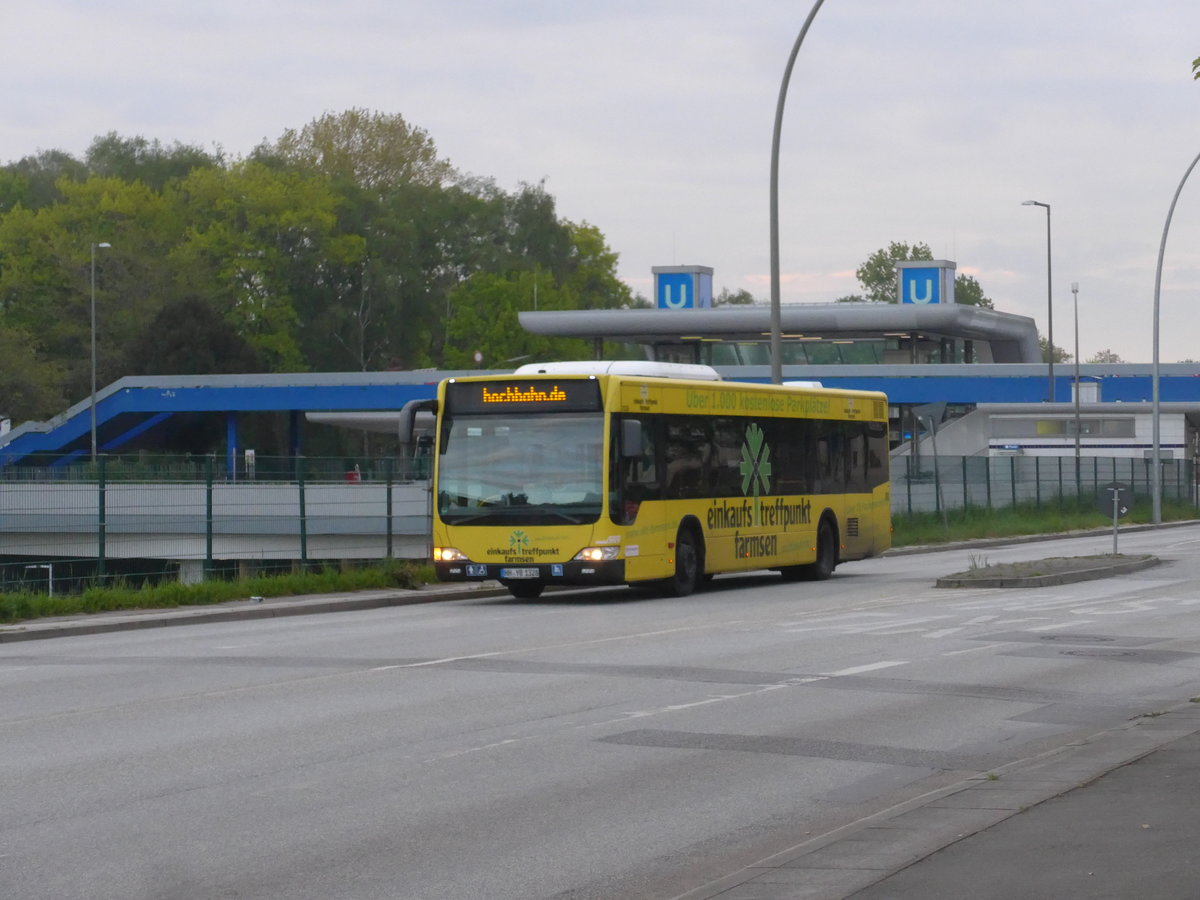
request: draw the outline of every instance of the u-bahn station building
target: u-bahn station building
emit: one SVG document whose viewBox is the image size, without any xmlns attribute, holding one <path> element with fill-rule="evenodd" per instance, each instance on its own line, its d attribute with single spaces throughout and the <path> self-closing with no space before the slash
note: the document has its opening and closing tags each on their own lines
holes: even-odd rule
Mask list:
<svg viewBox="0 0 1200 900">
<path fill-rule="evenodd" d="M 954 262 L 939 260 L 898 264 L 897 303 L 784 304 L 778 312 L 783 380 L 817 381 L 826 386 L 881 391 L 889 397 L 893 455 L 923 455 L 932 439 L 942 456 L 1075 456 L 1152 458 L 1154 376 L 1151 364 L 1049 364 L 1043 360 L 1033 318 L 953 302 Z M 395 433 L 399 409 L 409 400 L 431 397 L 440 378 L 464 372 L 397 372 L 125 377 L 47 422 L 25 422 L 0 436 L 0 459 L 5 464 L 67 465 L 89 454 L 93 410 L 99 450 L 109 454 L 153 449 L 177 416 L 203 414 L 220 417 L 225 425 L 227 470 L 237 472 L 244 454 L 238 422 L 249 413 L 273 413 L 286 417 L 290 453 L 304 454 L 305 435 L 315 428 L 344 427 Z M 624 357 L 710 364 L 729 380 L 770 382 L 771 308 L 765 305 L 712 306 L 712 269 L 701 266 L 655 267 L 655 309 L 520 312 L 521 327 L 537 335 L 591 339 L 599 358 L 605 347 L 622 346 Z M 1159 366 L 1159 449 L 1164 461 L 1194 460 L 1200 449 L 1200 365 L 1179 363 Z"/>
</svg>

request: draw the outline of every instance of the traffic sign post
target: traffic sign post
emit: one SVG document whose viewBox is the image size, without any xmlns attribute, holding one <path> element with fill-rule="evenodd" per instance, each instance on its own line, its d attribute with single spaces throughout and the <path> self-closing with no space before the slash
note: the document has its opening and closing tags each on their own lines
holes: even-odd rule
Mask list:
<svg viewBox="0 0 1200 900">
<path fill-rule="evenodd" d="M 1103 486 L 1098 493 L 1097 504 L 1100 511 L 1107 515 L 1111 514 L 1113 523 L 1113 556 L 1118 555 L 1118 519 L 1127 515 L 1133 504 L 1133 495 L 1128 485 L 1113 482 Z"/>
</svg>

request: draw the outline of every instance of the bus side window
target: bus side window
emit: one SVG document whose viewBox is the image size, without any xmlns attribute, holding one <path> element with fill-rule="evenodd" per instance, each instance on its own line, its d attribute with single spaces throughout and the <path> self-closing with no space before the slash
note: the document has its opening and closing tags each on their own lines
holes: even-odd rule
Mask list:
<svg viewBox="0 0 1200 900">
<path fill-rule="evenodd" d="M 713 424 L 713 442 L 715 450 L 710 493 L 713 496 L 736 496 L 740 495 L 741 473 L 741 449 L 745 433 L 745 424 L 735 419 L 722 417 L 715 420 Z"/>
<path fill-rule="evenodd" d="M 679 418 L 675 420 L 668 420 L 666 427 L 665 456 L 666 494 L 668 499 L 689 499 L 706 496 L 708 489 L 711 452 L 711 439 L 702 419 Z"/>
<path fill-rule="evenodd" d="M 628 524 L 634 521 L 641 503 L 650 499 L 658 499 L 661 489 L 658 479 L 657 455 L 655 451 L 654 422 L 642 418 L 640 432 L 641 448 L 614 447 L 614 471 L 616 478 L 609 515 L 619 524 Z"/>
</svg>

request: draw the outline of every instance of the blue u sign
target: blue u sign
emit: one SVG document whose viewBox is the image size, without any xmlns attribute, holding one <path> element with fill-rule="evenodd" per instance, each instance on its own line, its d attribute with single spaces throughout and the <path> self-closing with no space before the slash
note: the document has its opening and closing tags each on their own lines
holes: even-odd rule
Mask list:
<svg viewBox="0 0 1200 900">
<path fill-rule="evenodd" d="M 689 273 L 657 273 L 657 307 L 661 309 L 678 309 L 693 308 L 695 304 L 695 299 L 693 295 L 693 275 Z"/>
<path fill-rule="evenodd" d="M 941 303 L 940 288 L 940 280 L 941 270 L 937 268 L 903 268 L 902 272 L 901 285 L 901 302 L 905 304 L 916 304 L 920 305 L 937 304 Z"/>
</svg>

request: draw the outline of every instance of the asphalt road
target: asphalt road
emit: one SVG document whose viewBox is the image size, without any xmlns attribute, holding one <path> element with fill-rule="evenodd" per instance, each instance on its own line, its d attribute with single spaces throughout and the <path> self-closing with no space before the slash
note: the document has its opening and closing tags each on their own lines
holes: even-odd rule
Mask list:
<svg viewBox="0 0 1200 900">
<path fill-rule="evenodd" d="M 477 598 L 388 609 L 70 637 L 0 646 L 0 896 L 75 898 L 422 898 L 664 898 L 705 895 L 703 884 L 904 802 L 1200 695 L 1199 525 L 1122 536 L 1121 553 L 1154 552 L 1165 563 L 1132 575 L 1033 590 L 936 589 L 934 579 L 975 564 L 1110 552 L 1111 535 L 997 548 L 946 551 L 847 564 L 825 584 L 784 584 L 775 576 L 719 579 L 712 590 L 684 599 L 656 599 L 623 589 L 560 594 L 534 601 Z"/>
</svg>

